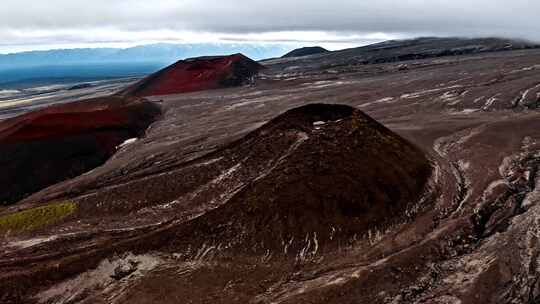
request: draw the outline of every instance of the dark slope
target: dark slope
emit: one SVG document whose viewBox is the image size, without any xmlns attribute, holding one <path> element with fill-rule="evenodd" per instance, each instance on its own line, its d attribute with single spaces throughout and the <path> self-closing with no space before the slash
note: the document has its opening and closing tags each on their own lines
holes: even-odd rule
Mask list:
<svg viewBox="0 0 540 304">
<path fill-rule="evenodd" d="M 241 54 L 226 56 L 203 57 L 181 60 L 170 66 L 149 76 L 119 93 L 119 95 L 135 96 L 139 97 L 165 95 L 205 90 L 229 87 L 239 86 L 249 81 L 251 77 L 257 74 L 263 67 L 256 62 L 248 58 Z"/>
<path fill-rule="evenodd" d="M 478 54 L 483 53 L 540 48 L 540 45 L 526 41 L 495 38 L 433 38 L 429 37 L 406 40 L 392 40 L 356 48 L 330 52 L 307 57 L 287 58 L 265 61 L 264 64 L 274 70 L 280 70 L 290 65 L 292 60 L 296 62 L 295 66 L 303 66 L 295 70 L 297 72 L 326 68 L 349 67 L 359 65 L 386 63 L 450 56 Z"/>
<path fill-rule="evenodd" d="M 329 52 L 329 51 L 321 47 L 317 46 L 313 47 L 304 47 L 296 49 L 282 56 L 282 58 L 299 57 L 317 54 L 320 54 Z"/>
<path fill-rule="evenodd" d="M 430 165 L 422 152 L 360 111 L 348 106 L 336 105 L 313 104 L 291 110 L 281 115 L 229 148 L 235 159 L 247 159 L 240 165 L 247 165 L 251 162 L 272 164 L 267 170 L 263 170 L 253 179 L 243 181 L 244 186 L 223 206 L 206 214 L 180 230 L 176 238 L 183 246 L 206 243 L 217 243 L 223 240 L 231 240 L 231 246 L 238 250 L 253 253 L 263 253 L 268 250 L 295 255 L 306 245 L 301 240 L 315 237 L 318 241 L 319 250 L 326 246 L 333 248 L 339 244 L 346 244 L 354 235 L 363 236 L 371 229 L 383 228 L 405 218 L 405 210 L 418 200 L 430 172 Z M 279 152 L 272 156 L 268 155 L 269 151 Z M 291 242 L 284 250 L 284 243 Z"/>
<path fill-rule="evenodd" d="M 288 111 L 241 139 L 207 156 L 189 163 L 179 170 L 144 178 L 140 181 L 93 190 L 93 195 L 69 198 L 79 206 L 70 221 L 104 220 L 99 226 L 101 230 L 117 221 L 127 224 L 138 221 L 150 210 L 153 217 L 161 218 L 163 224 L 151 228 L 118 230 L 105 233 L 90 243 L 87 234 L 70 236 L 69 243 L 73 249 L 67 257 L 52 257 L 22 271 L 12 268 L 14 274 L 4 273 L 1 279 L 8 280 L 13 288 L 8 294 L 19 295 L 36 289 L 40 282 L 53 283 L 74 274 L 91 269 L 104 257 L 130 251 L 143 252 L 157 250 L 172 252 L 186 259 L 196 258 L 196 249 L 219 245 L 221 257 L 256 256 L 270 250 L 291 261 L 296 257 L 305 258 L 313 254 L 331 251 L 359 236 L 367 236 L 369 230 L 380 229 L 407 218 L 407 212 L 422 194 L 431 168 L 429 162 L 421 151 L 357 109 L 342 105 L 312 104 Z M 306 238 L 315 239 L 309 253 L 304 248 Z"/>
<path fill-rule="evenodd" d="M 50 107 L 13 118 L 2 122 L 0 126 L 0 184 L 7 185 L 0 193 L 0 203 L 13 203 L 35 192 L 58 182 L 77 176 L 102 164 L 116 151 L 116 147 L 121 144 L 124 140 L 142 135 L 150 123 L 154 121 L 161 111 L 151 102 L 143 101 L 129 102 L 121 98 L 107 97 Z"/>
<path fill-rule="evenodd" d="M 447 56 L 472 54 L 479 53 L 538 48 L 540 45 L 525 41 L 508 39 L 494 38 L 474 38 L 469 39 L 463 38 L 442 38 L 428 37 L 408 40 L 393 40 L 362 47 L 340 51 L 343 54 L 360 52 L 366 55 L 366 59 L 361 63 L 378 63 L 389 62 Z"/>
</svg>

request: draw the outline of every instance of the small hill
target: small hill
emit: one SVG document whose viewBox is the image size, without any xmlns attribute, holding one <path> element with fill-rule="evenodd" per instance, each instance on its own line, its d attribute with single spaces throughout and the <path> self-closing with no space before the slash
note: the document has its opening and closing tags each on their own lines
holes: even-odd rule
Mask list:
<svg viewBox="0 0 540 304">
<path fill-rule="evenodd" d="M 166 95 L 206 90 L 238 86 L 246 83 L 264 67 L 256 62 L 241 54 L 234 54 L 236 55 L 191 58 L 186 60 L 181 60 L 170 66 L 151 75 L 123 91 L 118 95 L 141 97 L 150 96 Z"/>
<path fill-rule="evenodd" d="M 224 170 L 222 176 L 243 186 L 235 190 L 230 188 L 218 193 L 199 193 L 208 199 L 212 197 L 232 197 L 221 206 L 178 228 L 172 240 L 168 240 L 167 246 L 185 248 L 227 240 L 231 245 L 231 249 L 244 253 L 284 252 L 284 244 L 291 241 L 286 247 L 285 254 L 299 253 L 306 244 L 304 239 L 308 238 L 313 246 L 316 242 L 319 250 L 330 249 L 356 236 L 366 235 L 370 229 L 382 228 L 404 219 L 406 211 L 421 196 L 426 181 L 431 171 L 431 167 L 423 152 L 359 110 L 343 105 L 312 104 L 291 110 L 279 116 L 235 143 L 211 156 L 221 162 L 233 161 L 226 165 L 217 163 L 213 165 L 232 169 Z M 198 174 L 205 174 L 203 168 L 197 166 Z M 197 175 L 184 172 L 192 177 Z"/>
<path fill-rule="evenodd" d="M 311 55 L 324 53 L 328 53 L 329 51 L 321 47 L 317 46 L 313 47 L 305 47 L 296 49 L 282 56 L 282 58 L 299 57 Z"/>
</svg>

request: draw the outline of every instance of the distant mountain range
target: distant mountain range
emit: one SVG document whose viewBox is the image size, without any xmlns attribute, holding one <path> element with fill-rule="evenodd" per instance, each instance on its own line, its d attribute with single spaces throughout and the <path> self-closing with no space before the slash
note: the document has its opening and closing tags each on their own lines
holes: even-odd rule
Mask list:
<svg viewBox="0 0 540 304">
<path fill-rule="evenodd" d="M 241 53 L 256 60 L 281 56 L 295 47 L 276 44 L 234 44 L 212 43 L 190 44 L 173 44 L 159 43 L 139 46 L 124 49 L 106 48 L 65 49 L 42 51 L 34 51 L 0 55 L 0 88 L 12 88 L 29 86 L 35 83 L 44 84 L 62 82 L 75 82 L 117 77 L 139 76 L 148 74 L 156 71 L 181 59 L 209 55 L 224 55 L 236 53 Z"/>
<path fill-rule="evenodd" d="M 42 66 L 72 64 L 97 63 L 118 63 L 135 62 L 156 63 L 156 62 L 169 64 L 181 59 L 192 57 L 210 55 L 229 55 L 235 53 L 241 53 L 253 59 L 258 60 L 273 57 L 278 57 L 291 50 L 293 47 L 282 45 L 240 44 L 212 44 L 208 43 L 198 44 L 172 44 L 161 43 L 138 46 L 124 49 L 110 48 L 63 49 L 43 51 L 34 51 L 0 55 L 0 69 L 10 68 L 9 67 Z"/>
</svg>

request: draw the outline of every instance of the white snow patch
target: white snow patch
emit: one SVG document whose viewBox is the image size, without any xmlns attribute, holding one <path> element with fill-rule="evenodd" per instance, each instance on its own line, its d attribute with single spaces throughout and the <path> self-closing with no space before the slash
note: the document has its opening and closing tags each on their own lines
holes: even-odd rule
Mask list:
<svg viewBox="0 0 540 304">
<path fill-rule="evenodd" d="M 256 100 L 250 100 L 236 103 L 232 105 L 228 106 L 225 107 L 226 110 L 232 110 L 241 107 L 253 104 L 262 103 L 266 102 L 265 101 L 264 99 L 258 100 L 254 99 Z"/>
<path fill-rule="evenodd" d="M 484 110 L 488 110 L 493 104 L 496 100 L 498 100 L 497 96 L 498 96 L 501 94 L 499 93 L 497 94 L 492 97 L 488 99 L 482 108 Z"/>
<path fill-rule="evenodd" d="M 475 109 L 467 108 L 460 111 L 456 111 L 448 113 L 451 115 L 468 115 L 479 111 L 479 109 Z"/>
<path fill-rule="evenodd" d="M 173 207 L 173 206 L 178 204 L 180 202 L 177 200 L 173 200 L 173 201 L 160 205 L 157 206 L 158 208 L 163 209 L 169 209 Z"/>
<path fill-rule="evenodd" d="M 122 286 L 117 286 L 127 283 L 126 277 L 118 281 L 111 277 L 118 268 L 123 270 L 132 268 L 135 271 L 127 276 L 131 279 L 141 277 L 146 273 L 157 267 L 162 261 L 159 257 L 151 255 L 134 255 L 131 253 L 123 258 L 119 258 L 112 260 L 107 259 L 102 261 L 96 268 L 83 273 L 72 279 L 68 280 L 39 293 L 36 297 L 40 303 L 46 303 L 53 302 L 58 304 L 69 303 L 73 301 L 86 292 L 93 291 L 97 289 L 101 289 L 105 291 L 115 290 L 117 294 L 121 294 L 123 290 Z"/>
<path fill-rule="evenodd" d="M 6 97 L 14 95 L 21 93 L 21 91 L 17 90 L 0 90 L 0 97 Z"/>
<path fill-rule="evenodd" d="M 132 144 L 138 140 L 137 138 L 132 138 L 125 140 L 123 143 L 118 146 L 117 145 L 117 149 L 119 149 L 131 144 Z"/>
<path fill-rule="evenodd" d="M 454 296 L 451 296 L 445 295 L 437 298 L 435 298 L 433 303 L 446 304 L 462 304 L 462 301 L 458 298 Z"/>
<path fill-rule="evenodd" d="M 486 97 L 484 96 L 480 96 L 482 97 L 479 97 L 475 99 L 474 99 L 473 103 L 475 104 L 479 102 Z"/>
<path fill-rule="evenodd" d="M 446 90 L 451 89 L 461 88 L 463 86 L 459 85 L 454 85 L 454 86 L 439 88 L 432 89 L 414 92 L 412 93 L 403 94 L 400 98 L 405 99 L 412 99 L 422 97 L 425 95 L 432 94 L 430 93 L 435 93 Z"/>
<path fill-rule="evenodd" d="M 48 236 L 50 237 L 36 238 L 25 240 L 12 242 L 7 245 L 10 247 L 16 247 L 22 249 L 32 247 L 40 244 L 49 242 L 54 240 L 58 238 L 58 236 Z"/>
<path fill-rule="evenodd" d="M 221 182 L 229 177 L 236 171 L 241 167 L 241 163 L 237 163 L 236 165 L 230 168 L 225 171 L 223 171 L 221 175 L 220 175 L 210 182 L 210 184 L 217 184 Z"/>
<path fill-rule="evenodd" d="M 448 105 L 455 105 L 461 102 L 460 96 L 461 98 L 462 94 L 456 91 L 450 91 L 446 92 L 438 98 L 442 101 L 448 103 Z"/>
<path fill-rule="evenodd" d="M 466 162 L 462 160 L 460 160 L 459 159 L 458 164 L 460 168 L 460 169 L 464 170 L 464 171 L 469 169 L 470 167 L 470 162 Z"/>
<path fill-rule="evenodd" d="M 354 82 L 346 81 L 316 81 L 318 82 L 308 83 L 307 83 L 302 86 L 306 86 L 312 89 L 316 89 L 330 87 L 344 85 L 353 83 Z"/>
<path fill-rule="evenodd" d="M 461 113 L 466 114 L 470 114 L 478 111 L 478 109 L 473 109 L 467 108 L 469 109 L 463 109 L 461 112 Z"/>
<path fill-rule="evenodd" d="M 218 158 L 210 159 L 210 160 L 197 164 L 196 163 L 196 167 L 200 167 L 209 165 L 217 162 L 223 159 L 225 157 L 220 157 Z"/>
<path fill-rule="evenodd" d="M 383 103 L 389 103 L 394 101 L 396 99 L 393 97 L 386 97 L 374 101 L 365 103 L 358 106 L 359 107 L 365 107 L 376 104 Z"/>
</svg>

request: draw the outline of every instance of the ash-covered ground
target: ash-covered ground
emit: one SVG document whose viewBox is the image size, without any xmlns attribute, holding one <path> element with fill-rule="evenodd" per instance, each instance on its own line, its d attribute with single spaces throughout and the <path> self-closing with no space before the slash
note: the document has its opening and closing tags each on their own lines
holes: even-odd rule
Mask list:
<svg viewBox="0 0 540 304">
<path fill-rule="evenodd" d="M 127 140 L 106 163 L 84 174 L 46 188 L 0 210 L 0 232 L 3 236 L 0 254 L 0 299 L 2 303 L 447 303 L 536 303 L 540 301 L 539 261 L 540 239 L 540 112 L 540 51 L 532 46 L 497 40 L 452 40 L 422 39 L 410 42 L 391 42 L 373 47 L 261 62 L 267 67 L 248 86 L 146 98 L 161 106 L 162 117 L 148 127 L 144 136 Z"/>
</svg>

